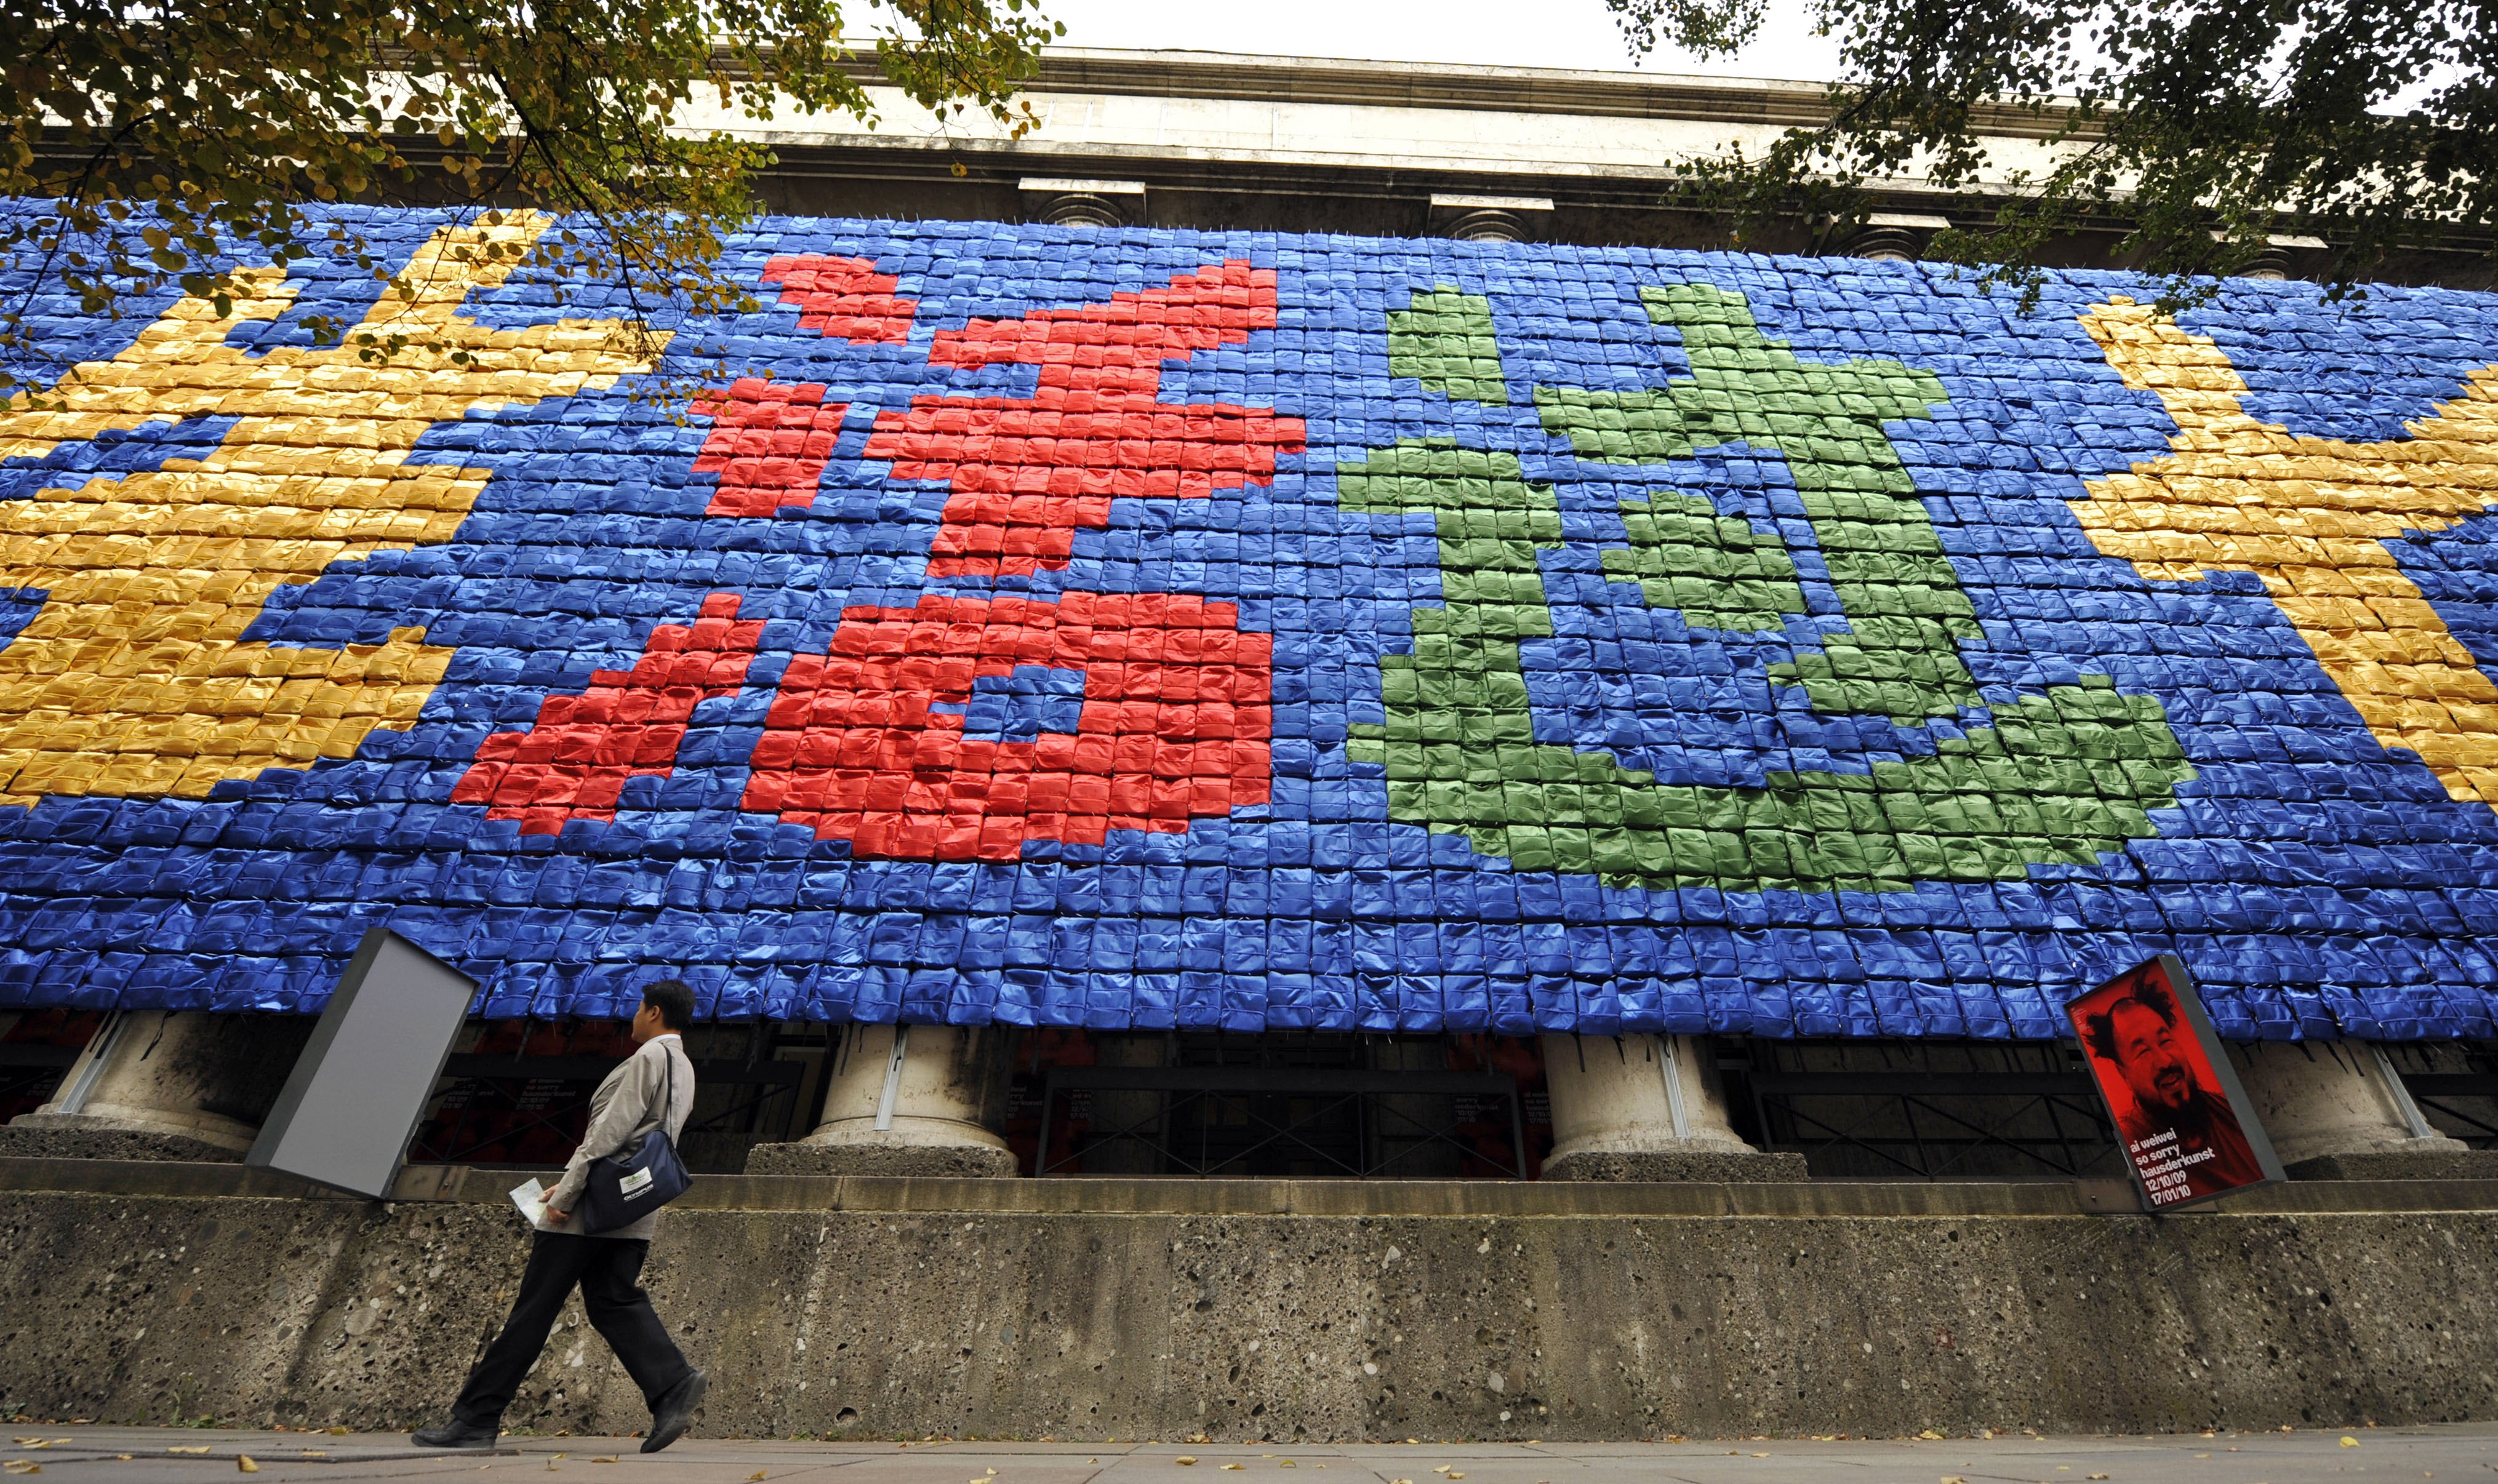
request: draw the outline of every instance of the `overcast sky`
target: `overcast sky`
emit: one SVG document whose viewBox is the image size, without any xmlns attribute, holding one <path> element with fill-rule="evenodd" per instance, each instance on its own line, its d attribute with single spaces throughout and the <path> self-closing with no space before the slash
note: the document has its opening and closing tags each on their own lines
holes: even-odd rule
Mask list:
<svg viewBox="0 0 2498 1484">
<path fill-rule="evenodd" d="M 1068 25 L 1065 46 L 1169 48 L 1402 61 L 1624 70 L 1634 66 L 1602 0 L 1544 0 L 1533 6 L 1477 0 L 1257 0 L 1233 4 L 1164 0 L 1042 0 L 1043 14 Z M 1761 37 L 1735 58 L 1700 62 L 1681 53 L 1652 54 L 1641 71 L 1826 81 L 1838 66 L 1835 46 L 1811 33 L 1804 3 L 1775 4 Z"/>
</svg>

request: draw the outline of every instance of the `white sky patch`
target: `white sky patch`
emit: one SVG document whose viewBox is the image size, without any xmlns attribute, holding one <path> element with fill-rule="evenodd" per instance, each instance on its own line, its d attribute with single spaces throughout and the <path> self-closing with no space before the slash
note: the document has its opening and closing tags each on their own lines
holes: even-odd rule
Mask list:
<svg viewBox="0 0 2498 1484">
<path fill-rule="evenodd" d="M 1069 27 L 1062 44 L 1074 47 L 1223 51 L 1253 54 L 1622 71 L 1820 81 L 1836 77 L 1839 61 L 1836 41 L 1814 36 L 1806 4 L 1774 5 L 1759 36 L 1736 57 L 1703 61 L 1662 48 L 1635 69 L 1609 11 L 1597 0 L 1559 0 L 1532 9 L 1482 0 L 1261 0 L 1252 5 L 1171 4 L 1165 0 L 1042 0 L 1043 14 Z"/>
</svg>

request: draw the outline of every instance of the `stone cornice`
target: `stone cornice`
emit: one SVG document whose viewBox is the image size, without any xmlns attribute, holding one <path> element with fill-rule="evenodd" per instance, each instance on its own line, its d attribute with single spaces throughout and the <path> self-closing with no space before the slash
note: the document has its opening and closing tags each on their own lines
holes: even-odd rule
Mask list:
<svg viewBox="0 0 2498 1484">
<path fill-rule="evenodd" d="M 1329 105 L 1488 111 L 1604 117 L 1662 118 L 1795 127 L 1822 123 L 1831 113 L 1826 90 L 1820 83 L 1636 73 L 1251 55 L 1179 50 L 1159 51 L 1059 47 L 1046 50 L 1025 93 L 1200 98 Z M 2062 111 L 2043 113 L 2009 106 L 1979 110 L 1976 121 L 1983 132 L 2005 137 L 2045 138 L 2063 127 Z M 865 84 L 884 79 L 871 52 L 849 63 L 850 76 Z"/>
</svg>

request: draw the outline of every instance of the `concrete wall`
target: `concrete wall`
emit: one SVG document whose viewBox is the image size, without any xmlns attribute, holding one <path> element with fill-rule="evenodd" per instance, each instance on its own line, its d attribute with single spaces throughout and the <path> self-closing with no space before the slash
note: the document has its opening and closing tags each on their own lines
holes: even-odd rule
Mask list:
<svg viewBox="0 0 2498 1484">
<path fill-rule="evenodd" d="M 2258 1193 L 2252 1215 L 2092 1216 L 2068 1186 L 1492 1187 L 1490 1214 L 1464 1214 L 1475 1185 L 1324 1188 L 1291 1183 L 942 1182 L 721 1179 L 709 1197 L 755 1209 L 681 1209 L 664 1218 L 648 1275 L 661 1311 L 715 1378 L 705 1433 L 1186 1437 L 1619 1437 L 2013 1427 L 2125 1430 L 2440 1421 L 2498 1417 L 2498 1184 L 2298 1185 Z M 527 1245 L 508 1210 L 489 1205 L 88 1190 L 0 1192 L 0 1403 L 40 1415 L 165 1421 L 179 1413 L 388 1429 L 435 1417 L 508 1301 Z M 632 1387 L 575 1310 L 506 1420 L 514 1427 L 627 1432 L 645 1421 Z M 92 1165 L 80 1181 L 16 1176 L 15 1184 L 132 1184 Z M 222 1188 L 277 1188 L 268 1174 L 224 1168 Z"/>
</svg>

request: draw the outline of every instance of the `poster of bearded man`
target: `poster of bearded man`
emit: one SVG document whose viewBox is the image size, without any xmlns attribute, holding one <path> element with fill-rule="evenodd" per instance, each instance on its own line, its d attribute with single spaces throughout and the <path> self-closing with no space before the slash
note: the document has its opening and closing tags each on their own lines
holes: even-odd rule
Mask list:
<svg viewBox="0 0 2498 1484">
<path fill-rule="evenodd" d="M 2285 1174 L 2179 958 L 2162 954 L 2067 1003 L 2067 1011 L 2148 1211 L 2173 1210 L 2282 1180 Z"/>
</svg>

